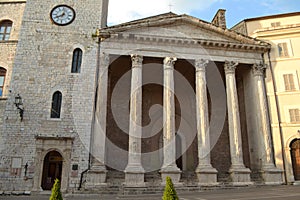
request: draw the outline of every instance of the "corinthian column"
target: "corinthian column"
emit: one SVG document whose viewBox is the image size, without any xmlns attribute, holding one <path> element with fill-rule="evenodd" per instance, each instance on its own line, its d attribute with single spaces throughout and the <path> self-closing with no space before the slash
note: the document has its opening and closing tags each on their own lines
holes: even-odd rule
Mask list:
<svg viewBox="0 0 300 200">
<path fill-rule="evenodd" d="M 217 170 L 211 166 L 210 151 L 210 139 L 209 130 L 208 107 L 207 97 L 206 76 L 206 68 L 209 62 L 210 61 L 201 59 L 195 61 L 196 74 L 196 107 L 197 127 L 198 149 L 198 166 L 196 170 L 197 176 L 198 176 L 199 184 L 204 185 L 211 185 L 217 183 Z"/>
<path fill-rule="evenodd" d="M 254 79 L 256 91 L 257 104 L 257 113 L 258 135 L 261 141 L 263 141 L 260 153 L 260 157 L 262 164 L 261 173 L 265 183 L 268 184 L 280 184 L 283 182 L 282 175 L 282 171 L 275 167 L 272 148 L 271 134 L 270 127 L 270 123 L 268 113 L 267 101 L 266 97 L 264 81 L 264 73 L 267 65 L 260 63 L 258 64 L 254 64 L 252 68 Z"/>
<path fill-rule="evenodd" d="M 174 183 L 178 183 L 180 179 L 180 175 L 181 171 L 176 164 L 176 148 L 175 125 L 175 110 L 174 87 L 174 73 L 173 75 L 174 68 L 174 64 L 177 59 L 176 58 L 166 57 L 164 60 L 164 81 L 163 104 L 164 108 L 163 115 L 164 124 L 163 133 L 163 139 L 164 151 L 163 149 L 164 154 L 163 165 L 161 171 L 162 179 L 164 183 L 166 176 L 170 176 L 174 182 Z"/>
<path fill-rule="evenodd" d="M 131 88 L 130 111 L 129 134 L 129 147 L 128 164 L 125 170 L 125 184 L 131 186 L 144 186 L 144 170 L 141 163 L 141 148 L 142 126 L 142 65 L 143 57 L 138 55 L 131 55 L 132 65 Z"/>
<path fill-rule="evenodd" d="M 228 113 L 229 133 L 230 145 L 231 163 L 231 167 L 229 171 L 230 173 L 233 184 L 243 185 L 246 184 L 251 184 L 250 179 L 250 170 L 244 166 L 243 159 L 242 144 L 241 133 L 240 122 L 239 109 L 237 92 L 236 83 L 235 73 L 235 69 L 238 64 L 237 62 L 232 62 L 225 61 L 224 67 L 226 78 L 226 87 L 227 101 Z"/>
<path fill-rule="evenodd" d="M 100 62 L 97 87 L 97 97 L 96 108 L 94 116 L 94 121 L 92 134 L 91 151 L 92 157 L 91 164 L 91 168 L 87 174 L 87 182 L 85 185 L 86 188 L 93 188 L 105 184 L 106 180 L 106 173 L 107 171 L 105 165 L 105 151 L 106 129 L 106 124 L 107 102 L 107 98 L 108 76 L 108 70 L 110 59 L 108 54 L 100 54 Z"/>
</svg>

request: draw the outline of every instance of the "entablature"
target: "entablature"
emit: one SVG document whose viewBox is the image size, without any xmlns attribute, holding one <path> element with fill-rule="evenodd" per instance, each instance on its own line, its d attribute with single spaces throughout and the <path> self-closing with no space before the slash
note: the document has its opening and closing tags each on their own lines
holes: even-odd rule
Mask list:
<svg viewBox="0 0 300 200">
<path fill-rule="evenodd" d="M 116 33 L 112 34 L 107 32 L 100 32 L 100 37 L 102 42 L 110 42 L 130 43 L 134 42 L 143 43 L 149 43 L 153 44 L 158 43 L 164 43 L 165 45 L 180 46 L 201 46 L 205 48 L 211 48 L 239 50 L 256 51 L 260 51 L 261 53 L 266 52 L 271 48 L 271 45 L 262 44 L 264 45 L 256 44 L 251 44 L 234 42 L 226 41 L 215 40 L 211 39 L 212 40 L 203 39 L 174 37 L 158 36 L 138 34 L 124 33 Z"/>
</svg>

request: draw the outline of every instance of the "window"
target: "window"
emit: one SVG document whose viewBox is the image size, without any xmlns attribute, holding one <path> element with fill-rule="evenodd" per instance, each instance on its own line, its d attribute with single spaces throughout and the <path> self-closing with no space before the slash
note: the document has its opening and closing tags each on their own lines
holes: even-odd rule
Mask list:
<svg viewBox="0 0 300 200">
<path fill-rule="evenodd" d="M 272 24 L 271 22 L 271 27 L 278 27 L 282 24 L 279 22 L 273 22 Z"/>
<path fill-rule="evenodd" d="M 299 109 L 289 109 L 290 121 L 291 123 L 295 123 L 300 122 L 300 114 Z"/>
<path fill-rule="evenodd" d="M 1 67 L 0 68 L 0 97 L 4 96 L 3 95 L 3 92 L 5 79 L 6 73 L 6 69 L 5 69 Z"/>
<path fill-rule="evenodd" d="M 288 52 L 287 43 L 285 42 L 281 43 L 279 43 L 277 44 L 279 56 L 282 57 L 288 57 L 289 56 Z"/>
<path fill-rule="evenodd" d="M 57 91 L 53 94 L 52 100 L 51 113 L 51 118 L 60 118 L 61 104 L 62 100 L 62 96 L 61 92 Z"/>
<path fill-rule="evenodd" d="M 284 80 L 285 90 L 288 91 L 292 91 L 296 90 L 294 79 L 294 75 L 292 74 L 284 74 L 283 76 Z"/>
<path fill-rule="evenodd" d="M 82 60 L 82 50 L 78 48 L 76 48 L 73 52 L 72 66 L 71 73 L 80 73 L 81 64 Z"/>
<path fill-rule="evenodd" d="M 2 21 L 0 24 L 0 40 L 9 40 L 10 35 L 12 26 L 12 22 L 8 20 L 4 20 L 6 21 Z"/>
</svg>

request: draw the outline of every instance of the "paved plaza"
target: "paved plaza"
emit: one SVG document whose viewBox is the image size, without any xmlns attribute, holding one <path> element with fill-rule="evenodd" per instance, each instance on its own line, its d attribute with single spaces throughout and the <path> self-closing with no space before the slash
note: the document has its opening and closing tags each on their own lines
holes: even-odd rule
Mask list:
<svg viewBox="0 0 300 200">
<path fill-rule="evenodd" d="M 300 186 L 264 186 L 262 187 L 255 187 L 232 189 L 226 189 L 216 190 L 197 192 L 193 192 L 179 193 L 179 199 L 182 200 L 253 200 L 257 199 L 272 200 L 281 200 L 285 199 L 292 200 L 300 200 Z M 161 200 L 162 194 L 156 194 L 154 195 L 118 196 L 114 195 L 109 196 L 109 195 L 102 196 L 100 195 L 64 195 L 64 200 Z M 0 200 L 48 200 L 50 195 L 48 194 L 39 194 L 41 195 L 21 196 L 0 196 Z"/>
</svg>

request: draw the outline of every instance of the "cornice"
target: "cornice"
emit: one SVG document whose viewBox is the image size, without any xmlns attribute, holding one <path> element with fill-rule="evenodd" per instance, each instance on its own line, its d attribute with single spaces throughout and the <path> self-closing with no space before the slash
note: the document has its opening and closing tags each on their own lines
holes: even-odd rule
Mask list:
<svg viewBox="0 0 300 200">
<path fill-rule="evenodd" d="M 132 34 L 128 33 L 123 33 L 111 34 L 107 32 L 100 32 L 99 36 L 103 42 L 108 41 L 114 42 L 112 41 L 123 43 L 132 43 L 133 41 L 141 43 L 159 44 L 163 43 L 167 45 L 182 46 L 201 46 L 207 48 L 229 49 L 245 50 L 250 51 L 260 51 L 264 52 L 268 51 L 271 47 L 271 45 L 267 43 L 259 44 L 252 44 L 233 42 L 214 40 L 199 39 L 187 38 L 181 38 L 171 37 L 173 38 L 163 36 L 145 35 Z"/>
<path fill-rule="evenodd" d="M 293 34 L 300 34 L 300 25 L 299 23 L 297 24 L 288 25 L 276 27 L 271 27 L 259 29 L 253 32 L 253 35 L 257 36 L 255 37 L 265 36 L 263 37 L 272 36 L 286 35 Z"/>
</svg>

